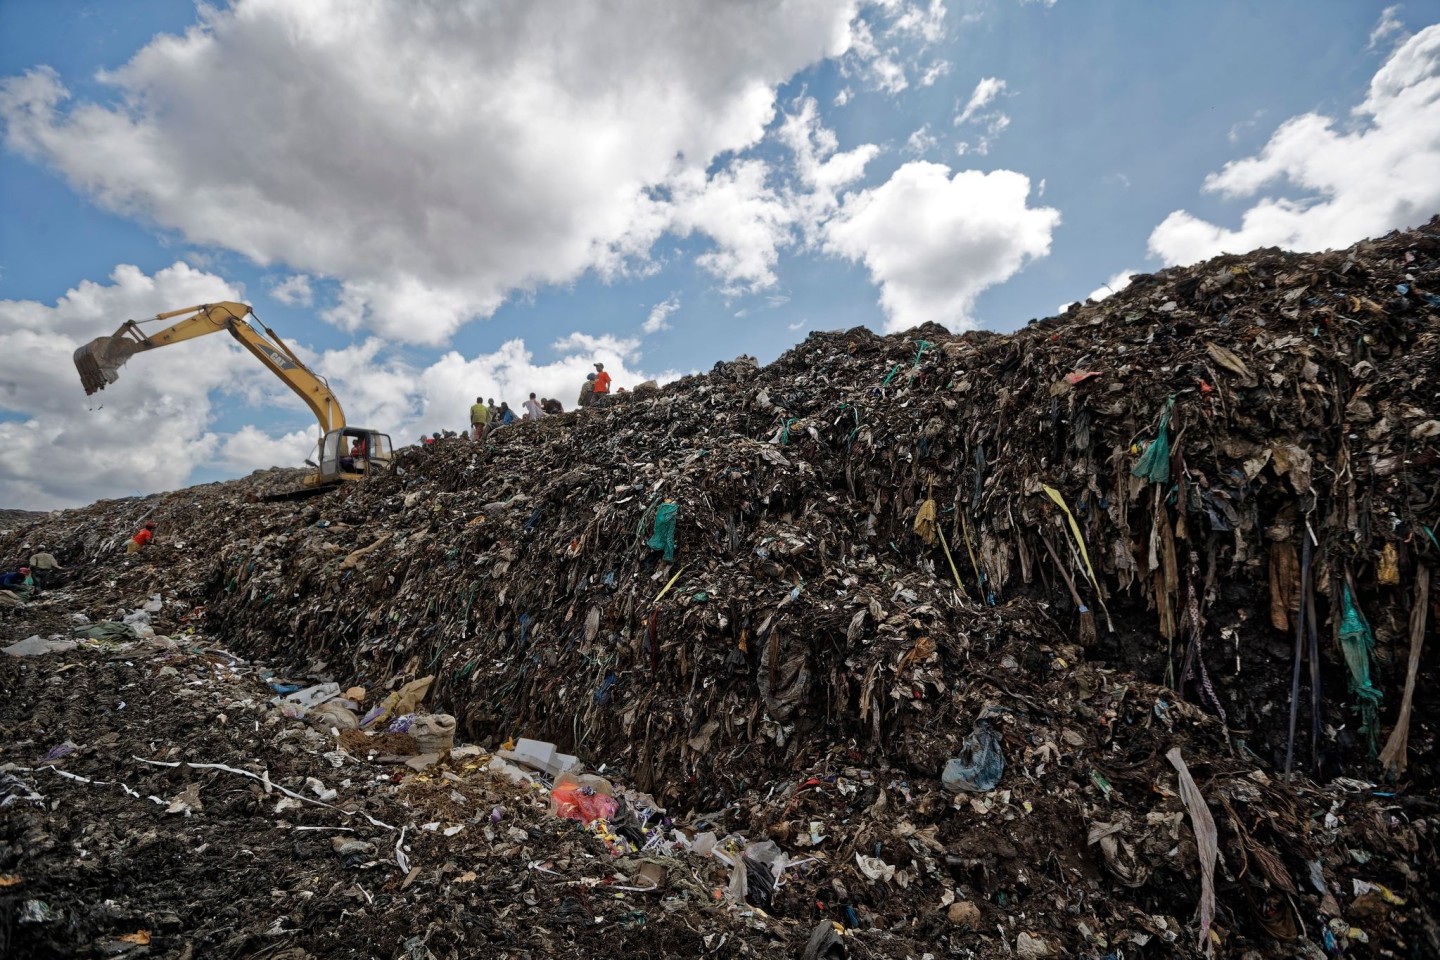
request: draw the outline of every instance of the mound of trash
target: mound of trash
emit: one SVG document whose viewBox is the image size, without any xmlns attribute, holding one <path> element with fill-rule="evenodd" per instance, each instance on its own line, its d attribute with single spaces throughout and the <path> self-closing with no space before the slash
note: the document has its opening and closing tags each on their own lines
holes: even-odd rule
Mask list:
<svg viewBox="0 0 1440 960">
<path fill-rule="evenodd" d="M 300 504 L 255 501 L 281 478 L 266 476 L 56 514 L 0 539 L 8 556 L 43 543 L 69 568 L 71 605 L 95 618 L 156 591 L 173 600 L 154 616 L 153 630 L 197 629 L 240 654 L 312 680 L 391 693 L 426 677 L 430 705 L 455 719 L 455 737 L 493 751 L 522 736 L 571 757 L 646 800 L 634 813 L 672 825 L 617 835 L 600 816 L 595 856 L 648 852 L 719 872 L 712 895 L 799 956 L 963 954 L 1034 957 L 1380 953 L 1417 957 L 1440 949 L 1431 874 L 1437 825 L 1436 659 L 1423 651 L 1437 614 L 1431 576 L 1440 557 L 1440 217 L 1426 226 L 1320 255 L 1264 250 L 1136 277 L 1124 291 L 1005 336 L 925 327 L 889 337 L 858 330 L 813 334 L 770 366 L 743 357 L 696 376 L 576 412 L 401 451 L 398 473 Z M 157 521 L 157 544 L 126 560 L 122 543 L 145 518 Z M 701 896 L 704 886 L 662 894 L 649 917 Z"/>
</svg>

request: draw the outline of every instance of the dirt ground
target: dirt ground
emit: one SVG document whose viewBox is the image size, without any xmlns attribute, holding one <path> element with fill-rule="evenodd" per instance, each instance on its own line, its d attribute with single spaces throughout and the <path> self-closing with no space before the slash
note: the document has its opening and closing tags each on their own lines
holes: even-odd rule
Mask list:
<svg viewBox="0 0 1440 960">
<path fill-rule="evenodd" d="M 403 767 L 373 766 L 334 751 L 333 738 L 282 717 L 264 702 L 272 693 L 220 651 L 134 649 L 107 652 L 83 649 L 24 660 L 0 658 L 0 758 L 6 807 L 0 826 L 0 917 L 19 919 L 0 931 L 0 955 L 18 957 L 130 956 L 244 958 L 489 956 L 537 957 L 606 952 L 627 956 L 741 955 L 766 949 L 778 938 L 809 935 L 773 922 L 753 930 L 719 907 L 690 901 L 655 910 L 658 894 L 610 892 L 625 869 L 576 824 L 549 816 L 547 800 L 457 761 L 418 775 Z M 328 807 L 306 802 L 276 813 L 285 796 L 261 780 L 189 763 L 227 765 L 316 800 L 310 777 L 340 792 Z M 199 800 L 189 812 L 166 812 L 188 791 Z M 355 853 L 339 853 L 332 844 L 339 838 L 366 843 Z M 402 845 L 408 871 L 397 864 L 398 828 L 409 824 Z M 705 938 L 730 940 L 726 947 L 707 951 Z"/>
</svg>

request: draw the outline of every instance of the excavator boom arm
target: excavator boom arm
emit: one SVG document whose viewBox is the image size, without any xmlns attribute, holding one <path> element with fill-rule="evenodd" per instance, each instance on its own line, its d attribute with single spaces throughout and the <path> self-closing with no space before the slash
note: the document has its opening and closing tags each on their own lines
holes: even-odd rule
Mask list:
<svg viewBox="0 0 1440 960">
<path fill-rule="evenodd" d="M 161 320 L 193 314 L 147 338 L 134 321 L 127 321 L 112 336 L 99 338 L 77 349 L 74 359 L 87 394 L 92 394 L 117 380 L 119 368 L 134 354 L 225 330 L 296 393 L 317 417 L 322 435 L 344 427 L 346 421 L 340 404 L 324 379 L 309 369 L 280 338 L 267 328 L 263 334 L 246 320 L 252 313 L 250 306 L 232 301 L 184 308 L 157 315 L 154 319 Z"/>
</svg>

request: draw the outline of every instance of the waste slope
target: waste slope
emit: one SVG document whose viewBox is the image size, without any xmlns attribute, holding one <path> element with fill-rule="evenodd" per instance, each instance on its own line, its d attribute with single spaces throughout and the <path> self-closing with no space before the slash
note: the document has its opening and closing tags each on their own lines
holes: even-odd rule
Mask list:
<svg viewBox="0 0 1440 960">
<path fill-rule="evenodd" d="M 823 854 L 825 866 L 778 903 L 790 916 L 821 899 L 852 905 L 859 925 L 961 939 L 942 893 L 982 903 L 987 930 L 1022 910 L 1042 950 L 1201 952 L 1207 943 L 1283 951 L 1295 938 L 1346 945 L 1373 939 L 1402 954 L 1440 948 L 1428 870 L 1434 861 L 1436 669 L 1427 586 L 1440 556 L 1440 221 L 1341 251 L 1301 256 L 1270 249 L 1137 277 L 1124 292 L 1010 334 L 951 334 L 934 325 L 883 338 L 863 329 L 816 334 L 765 368 L 744 357 L 654 391 L 617 396 L 604 406 L 496 431 L 484 445 L 457 438 L 404 452 L 402 473 L 299 506 L 245 503 L 241 486 L 110 505 L 19 531 L 100 566 L 77 575 L 94 590 L 164 587 L 204 604 L 205 629 L 243 653 L 380 689 L 433 673 L 432 702 L 459 718 L 461 736 L 494 744 L 516 735 L 546 739 L 704 821 Z M 145 514 L 163 518 L 160 549 L 102 576 L 118 535 Z"/>
</svg>

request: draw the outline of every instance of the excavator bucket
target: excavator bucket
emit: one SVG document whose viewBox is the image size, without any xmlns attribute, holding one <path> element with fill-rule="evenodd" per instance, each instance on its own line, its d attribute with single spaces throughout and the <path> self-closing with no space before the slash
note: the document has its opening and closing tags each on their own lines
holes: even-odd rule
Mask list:
<svg viewBox="0 0 1440 960">
<path fill-rule="evenodd" d="M 74 361 L 83 386 L 87 395 L 93 394 L 118 379 L 118 370 L 139 348 L 135 342 L 125 337 L 114 336 L 97 338 L 74 351 Z"/>
</svg>

